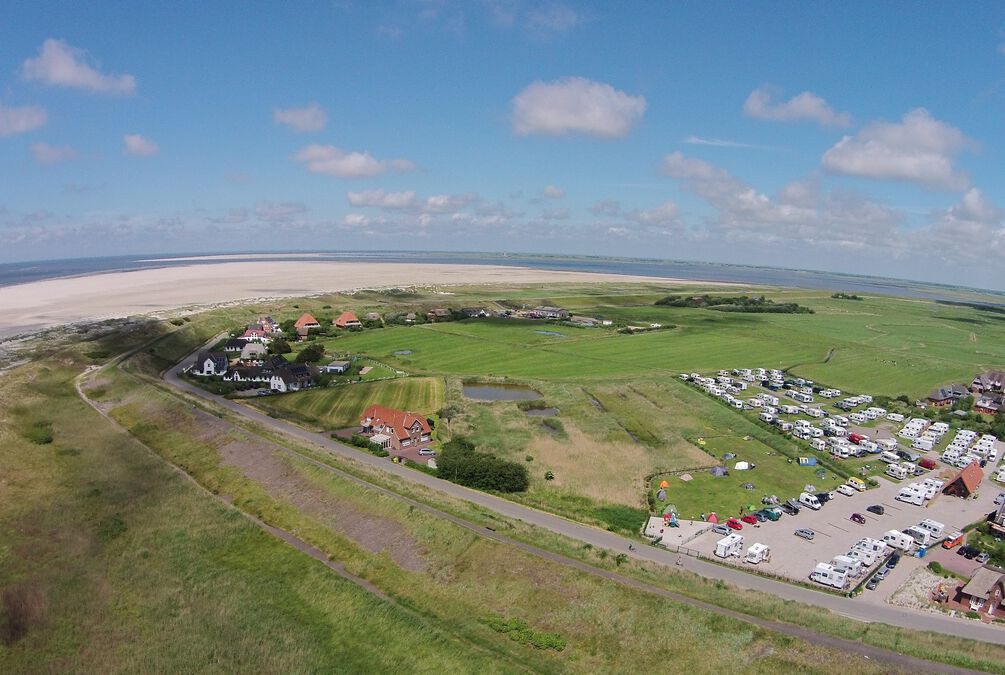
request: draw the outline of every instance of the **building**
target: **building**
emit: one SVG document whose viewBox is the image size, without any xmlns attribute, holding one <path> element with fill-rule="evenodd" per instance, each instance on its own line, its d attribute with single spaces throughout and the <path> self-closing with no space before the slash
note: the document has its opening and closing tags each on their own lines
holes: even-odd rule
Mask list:
<svg viewBox="0 0 1005 675">
<path fill-rule="evenodd" d="M 270 338 L 266 330 L 265 330 L 260 326 L 256 325 L 248 328 L 242 335 L 240 339 L 248 341 L 268 342 Z"/>
<path fill-rule="evenodd" d="M 576 315 L 572 315 L 569 319 L 570 322 L 574 324 L 586 327 L 593 327 L 598 325 L 601 323 L 598 319 L 591 317 Z"/>
<path fill-rule="evenodd" d="M 324 372 L 334 374 L 345 374 L 351 368 L 351 361 L 335 360 L 320 369 Z"/>
<path fill-rule="evenodd" d="M 943 489 L 943 493 L 950 496 L 955 496 L 963 498 L 968 498 L 975 493 L 983 480 L 984 474 L 977 461 L 970 464 L 963 469 L 951 480 L 947 484 Z"/>
<path fill-rule="evenodd" d="M 492 316 L 486 309 L 482 308 L 462 308 L 461 313 L 467 318 L 486 318 Z"/>
<path fill-rule="evenodd" d="M 1005 574 L 989 568 L 981 567 L 974 574 L 968 583 L 958 590 L 958 601 L 962 603 L 969 603 L 970 610 L 990 617 L 996 616 L 1002 608 L 1002 600 L 1005 593 Z"/>
<path fill-rule="evenodd" d="M 305 313 L 294 323 L 294 327 L 299 335 L 302 330 L 307 331 L 315 329 L 320 329 L 320 324 L 313 315 L 309 313 Z"/>
<path fill-rule="evenodd" d="M 953 384 L 948 386 L 937 389 L 928 396 L 927 400 L 930 405 L 937 407 L 945 407 L 953 404 L 970 394 L 965 386 L 958 384 Z"/>
<path fill-rule="evenodd" d="M 376 312 L 368 312 L 364 318 L 368 321 L 374 322 L 378 322 L 382 321 L 380 313 Z"/>
<path fill-rule="evenodd" d="M 417 316 L 414 312 L 410 312 L 406 314 L 404 319 L 405 323 L 411 324 L 416 321 Z"/>
<path fill-rule="evenodd" d="M 275 391 L 283 393 L 302 390 L 313 386 L 316 370 L 312 365 L 292 363 L 274 369 L 269 380 L 270 388 Z"/>
<path fill-rule="evenodd" d="M 976 375 L 971 384 L 971 391 L 976 394 L 1005 394 L 1005 372 L 1001 371 L 987 371 L 987 372 Z"/>
<path fill-rule="evenodd" d="M 451 313 L 449 309 L 443 308 L 435 308 L 426 314 L 426 319 L 431 322 L 446 320 L 451 319 Z"/>
<path fill-rule="evenodd" d="M 977 400 L 974 407 L 976 411 L 980 413 L 994 415 L 1005 407 L 1005 396 L 998 395 L 998 396 L 993 395 L 981 394 Z"/>
<path fill-rule="evenodd" d="M 226 373 L 228 366 L 228 360 L 225 354 L 221 352 L 216 352 L 200 351 L 197 356 L 190 372 L 195 375 L 208 377 L 211 376 L 222 376 Z"/>
<path fill-rule="evenodd" d="M 335 327 L 343 329 L 357 329 L 363 327 L 357 316 L 352 311 L 344 311 L 333 323 Z"/>
<path fill-rule="evenodd" d="M 264 344 L 257 342 L 245 342 L 241 350 L 241 360 L 250 360 L 263 358 L 267 353 L 267 349 Z"/>
<path fill-rule="evenodd" d="M 569 313 L 566 309 L 548 306 L 540 306 L 526 312 L 525 315 L 529 318 L 556 319 L 564 320 L 569 318 Z"/>
<path fill-rule="evenodd" d="M 1005 502 L 1004 500 L 994 513 L 990 515 L 990 520 L 989 525 L 992 533 L 996 533 L 1000 537 L 1005 536 Z"/>
<path fill-rule="evenodd" d="M 234 353 L 241 352 L 247 343 L 244 339 L 233 338 L 226 341 L 223 346 L 223 351 L 227 353 Z"/>
<path fill-rule="evenodd" d="M 431 441 L 431 429 L 426 419 L 420 415 L 374 404 L 363 413 L 360 422 L 363 434 L 371 437 L 374 442 L 380 443 L 382 447 L 390 451 L 400 451 L 425 445 Z"/>
</svg>

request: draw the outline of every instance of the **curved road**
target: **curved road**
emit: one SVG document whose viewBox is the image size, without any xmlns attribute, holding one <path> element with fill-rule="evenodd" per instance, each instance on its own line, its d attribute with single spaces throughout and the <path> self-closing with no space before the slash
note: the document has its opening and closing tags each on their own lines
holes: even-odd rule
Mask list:
<svg viewBox="0 0 1005 675">
<path fill-rule="evenodd" d="M 363 452 L 326 436 L 271 417 L 255 409 L 212 394 L 180 378 L 179 374 L 194 357 L 194 352 L 177 365 L 164 372 L 163 378 L 172 387 L 210 402 L 301 443 L 307 443 L 329 452 L 378 469 L 402 479 L 476 504 L 504 516 L 522 521 L 593 546 L 625 553 L 639 560 L 647 560 L 671 567 L 676 566 L 678 554 L 658 547 L 640 546 L 630 553 L 627 546 L 638 542 L 611 532 L 585 525 L 486 493 L 467 488 Z M 718 565 L 684 555 L 682 562 L 683 568 L 706 578 L 720 579 L 736 586 L 759 591 L 778 597 L 828 609 L 843 616 L 867 622 L 878 622 L 910 629 L 922 630 L 1005 645 L 1005 630 L 993 625 L 938 614 L 864 603 L 853 599 L 746 573 L 741 569 Z"/>
</svg>

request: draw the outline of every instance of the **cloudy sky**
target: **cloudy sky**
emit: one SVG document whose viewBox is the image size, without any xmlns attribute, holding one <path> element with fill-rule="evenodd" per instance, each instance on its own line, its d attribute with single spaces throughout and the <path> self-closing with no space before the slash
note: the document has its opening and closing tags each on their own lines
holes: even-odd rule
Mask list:
<svg viewBox="0 0 1005 675">
<path fill-rule="evenodd" d="M 288 3 L 53 3 L 14 2 L 0 25 L 0 261 L 116 254 L 258 250 L 463 250 L 621 255 L 757 264 L 886 275 L 1005 289 L 1005 3 L 952 3 L 628 3 L 510 0 L 407 0 Z"/>
</svg>

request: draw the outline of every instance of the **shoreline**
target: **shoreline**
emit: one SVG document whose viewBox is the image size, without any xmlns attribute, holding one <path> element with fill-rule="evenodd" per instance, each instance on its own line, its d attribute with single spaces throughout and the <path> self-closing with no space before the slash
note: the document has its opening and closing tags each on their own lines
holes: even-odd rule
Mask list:
<svg viewBox="0 0 1005 675">
<path fill-rule="evenodd" d="M 260 262 L 250 261 L 150 268 L 139 270 L 102 272 L 28 282 L 0 288 L 0 339 L 22 336 L 60 326 L 142 315 L 153 315 L 176 310 L 186 310 L 190 313 L 242 301 L 261 302 L 286 298 L 404 286 L 417 286 L 601 282 L 641 283 L 701 286 L 738 286 L 733 284 L 671 278 L 589 272 L 554 271 L 523 267 L 433 263 L 403 263 L 269 260 Z"/>
</svg>

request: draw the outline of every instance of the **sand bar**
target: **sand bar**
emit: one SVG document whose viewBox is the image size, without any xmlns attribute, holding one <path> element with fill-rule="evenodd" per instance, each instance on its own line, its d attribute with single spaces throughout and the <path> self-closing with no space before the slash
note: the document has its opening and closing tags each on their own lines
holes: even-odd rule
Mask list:
<svg viewBox="0 0 1005 675">
<path fill-rule="evenodd" d="M 272 260 L 193 265 L 108 273 L 38 281 L 0 288 L 0 337 L 26 333 L 64 324 L 162 312 L 173 309 L 211 306 L 246 299 L 293 297 L 355 289 L 416 285 L 567 282 L 593 281 L 689 284 L 698 282 L 650 277 L 555 271 L 503 266 L 316 261 L 278 261 Z"/>
</svg>

